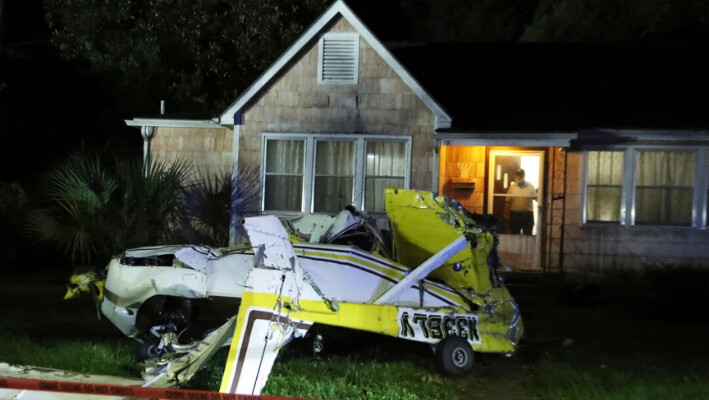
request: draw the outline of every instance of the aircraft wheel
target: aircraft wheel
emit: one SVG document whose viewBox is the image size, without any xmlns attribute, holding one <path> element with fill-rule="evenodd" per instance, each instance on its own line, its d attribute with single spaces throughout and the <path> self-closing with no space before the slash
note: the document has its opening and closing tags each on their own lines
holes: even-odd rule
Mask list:
<svg viewBox="0 0 709 400">
<path fill-rule="evenodd" d="M 457 336 L 452 336 L 441 340 L 436 347 L 435 354 L 439 367 L 444 374 L 448 376 L 455 377 L 463 376 L 471 371 L 474 363 L 474 354 L 471 346 L 468 341 L 461 337 Z"/>
<path fill-rule="evenodd" d="M 140 362 L 150 359 L 159 357 L 165 354 L 167 352 L 159 347 L 159 341 L 154 340 L 150 343 L 141 343 L 139 344 L 136 356 L 136 360 Z"/>
</svg>

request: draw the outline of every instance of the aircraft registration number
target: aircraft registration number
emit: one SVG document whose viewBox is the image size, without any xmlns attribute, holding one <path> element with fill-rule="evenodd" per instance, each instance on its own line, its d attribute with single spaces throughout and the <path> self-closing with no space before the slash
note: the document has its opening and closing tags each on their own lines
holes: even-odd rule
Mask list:
<svg viewBox="0 0 709 400">
<path fill-rule="evenodd" d="M 451 336 L 460 336 L 472 343 L 480 343 L 480 339 L 477 327 L 478 319 L 477 315 L 467 314 L 456 314 L 436 313 L 413 309 L 401 308 L 398 313 L 399 337 L 420 341 L 432 343 L 436 343 L 442 339 Z"/>
</svg>

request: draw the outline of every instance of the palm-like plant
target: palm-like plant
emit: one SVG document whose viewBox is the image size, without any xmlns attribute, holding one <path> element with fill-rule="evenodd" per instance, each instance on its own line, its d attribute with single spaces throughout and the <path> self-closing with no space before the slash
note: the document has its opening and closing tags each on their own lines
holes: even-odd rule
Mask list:
<svg viewBox="0 0 709 400">
<path fill-rule="evenodd" d="M 164 161 L 148 159 L 145 167 L 140 160 L 120 161 L 116 162 L 116 174 L 119 179 L 121 198 L 116 201 L 118 222 L 122 229 L 123 236 L 120 244 L 120 249 L 162 243 L 173 243 L 181 237 L 175 233 L 180 231 L 180 224 L 184 219 L 184 213 L 182 205 L 183 198 L 182 194 L 187 177 L 191 171 L 188 164 L 180 160 L 170 163 Z"/>
<path fill-rule="evenodd" d="M 256 211 L 258 197 L 259 173 L 258 167 L 254 165 L 239 165 L 239 177 L 233 178 L 231 171 L 222 171 L 218 173 L 209 174 L 199 183 L 186 188 L 184 194 L 184 211 L 190 222 L 189 225 L 194 229 L 191 241 L 219 246 L 224 246 L 228 245 L 230 221 L 231 216 L 240 217 Z"/>
<path fill-rule="evenodd" d="M 31 212 L 28 226 L 30 234 L 40 241 L 50 243 L 69 256 L 73 263 L 96 267 L 106 262 L 110 257 L 127 248 L 170 241 L 170 233 L 175 224 L 181 220 L 180 196 L 189 168 L 184 162 L 168 163 L 148 160 L 146 166 L 140 161 L 126 161 L 116 160 L 106 163 L 99 155 L 82 152 L 72 156 L 49 175 L 46 187 L 49 202 L 47 207 Z"/>
</svg>

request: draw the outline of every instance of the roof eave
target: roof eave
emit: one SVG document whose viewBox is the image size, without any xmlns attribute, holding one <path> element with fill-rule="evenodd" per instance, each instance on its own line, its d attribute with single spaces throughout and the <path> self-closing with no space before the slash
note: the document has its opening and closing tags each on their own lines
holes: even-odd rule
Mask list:
<svg viewBox="0 0 709 400">
<path fill-rule="evenodd" d="M 433 138 L 447 144 L 483 145 L 488 146 L 513 146 L 536 147 L 570 147 L 571 141 L 578 138 L 578 134 L 573 132 L 483 132 L 462 131 L 458 132 L 436 132 Z"/>
<path fill-rule="evenodd" d="M 213 120 L 199 120 L 177 119 L 151 118 L 136 118 L 124 121 L 127 126 L 136 127 L 150 126 L 155 127 L 172 127 L 195 128 L 222 128 L 224 127 Z"/>
<path fill-rule="evenodd" d="M 340 15 L 347 20 L 385 61 L 402 79 L 433 113 L 435 117 L 435 129 L 451 128 L 451 117 L 423 88 L 415 79 L 394 57 L 347 5 L 342 0 L 338 0 L 329 8 L 251 85 L 219 116 L 219 124 L 228 125 L 241 124 L 236 115 L 244 111 L 245 106 L 278 76 L 278 75 L 302 49 L 310 43 L 336 16 Z"/>
</svg>

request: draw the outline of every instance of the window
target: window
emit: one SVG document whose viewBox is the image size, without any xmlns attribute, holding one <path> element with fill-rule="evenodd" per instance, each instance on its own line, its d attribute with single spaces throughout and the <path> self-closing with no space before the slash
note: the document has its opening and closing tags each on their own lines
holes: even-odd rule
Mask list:
<svg viewBox="0 0 709 400">
<path fill-rule="evenodd" d="M 616 151 L 593 151 L 588 153 L 587 158 L 587 185 L 586 208 L 587 221 L 620 222 L 620 217 L 623 171 L 623 153 Z"/>
<path fill-rule="evenodd" d="M 266 211 L 294 212 L 335 213 L 350 205 L 375 213 L 385 213 L 384 187 L 409 187 L 411 137 L 363 135 L 338 135 L 264 134 L 264 156 L 262 209 Z"/>
<path fill-rule="evenodd" d="M 616 223 L 629 226 L 636 225 L 669 225 L 705 228 L 706 224 L 709 164 L 707 165 L 706 149 L 673 148 L 665 149 L 638 146 L 615 151 L 590 151 L 586 153 L 585 175 L 584 222 L 595 222 Z"/>
<path fill-rule="evenodd" d="M 364 208 L 371 212 L 385 213 L 384 188 L 389 187 L 404 187 L 406 178 L 406 142 L 397 141 L 373 141 L 367 141 L 366 159 L 365 196 Z"/>
<path fill-rule="evenodd" d="M 343 209 L 347 205 L 352 204 L 354 177 L 354 142 L 348 141 L 344 142 L 338 141 L 317 140 L 314 186 L 314 202 L 313 211 L 335 213 Z"/>
<path fill-rule="evenodd" d="M 300 211 L 302 207 L 303 175 L 304 169 L 304 158 L 305 140 L 272 140 L 267 142 L 264 184 L 265 189 L 264 204 L 265 209 L 281 211 Z"/>
<path fill-rule="evenodd" d="M 709 218 L 709 158 L 708 156 L 704 163 L 705 165 L 704 174 L 705 172 L 704 182 L 706 189 L 703 194 L 703 198 L 700 198 L 700 204 L 702 203 L 706 204 L 703 210 L 703 213 L 698 216 L 699 219 L 706 222 Z"/>
<path fill-rule="evenodd" d="M 321 37 L 319 44 L 318 69 L 318 84 L 357 84 L 358 80 L 359 50 L 359 35 L 356 33 L 328 33 Z"/>
<path fill-rule="evenodd" d="M 676 152 L 638 151 L 635 182 L 635 224 L 646 224 L 691 225 L 695 161 L 693 152 Z"/>
</svg>

